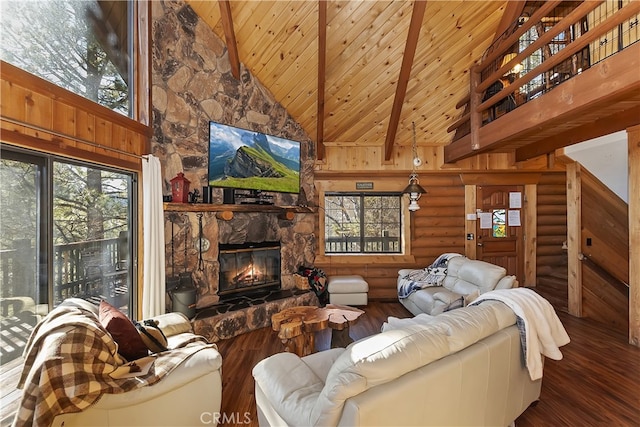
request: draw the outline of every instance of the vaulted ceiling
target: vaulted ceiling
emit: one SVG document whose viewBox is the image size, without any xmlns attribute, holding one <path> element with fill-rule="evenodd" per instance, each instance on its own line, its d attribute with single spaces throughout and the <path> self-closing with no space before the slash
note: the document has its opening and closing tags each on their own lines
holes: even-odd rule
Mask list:
<svg viewBox="0 0 640 427">
<path fill-rule="evenodd" d="M 384 145 L 389 156 L 394 146 L 411 144 L 414 121 L 418 145 L 448 145 L 453 136 L 445 130 L 462 114 L 455 106 L 469 93 L 469 70 L 504 27 L 513 21 L 515 7 L 506 1 L 293 1 L 205 1 L 187 0 L 194 10 L 224 40 L 237 46 L 237 58 L 274 96 L 318 144 L 321 158 L 323 145 Z M 234 51 L 230 49 L 230 60 L 234 62 Z"/>
</svg>

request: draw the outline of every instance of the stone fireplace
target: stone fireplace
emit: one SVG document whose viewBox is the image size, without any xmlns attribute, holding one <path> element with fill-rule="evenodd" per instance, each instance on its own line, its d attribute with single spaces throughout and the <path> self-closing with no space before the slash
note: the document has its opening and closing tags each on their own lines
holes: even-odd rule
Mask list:
<svg viewBox="0 0 640 427">
<path fill-rule="evenodd" d="M 315 145 L 304 130 L 246 68 L 242 66 L 239 80 L 232 73 L 225 42 L 182 0 L 152 3 L 152 117 L 153 135 L 150 151 L 161 160 L 165 194 L 171 194 L 170 180 L 182 171 L 195 190 L 207 185 L 208 161 L 208 122 L 213 121 L 301 142 L 300 186 L 309 201 L 314 199 L 314 171 Z M 318 302 L 314 293 L 296 291 L 293 275 L 301 265 L 310 266 L 314 264 L 316 247 L 315 230 L 315 213 L 299 211 L 292 220 L 279 218 L 278 212 L 257 209 L 253 211 L 235 210 L 232 219 L 218 217 L 219 211 L 195 207 L 168 212 L 165 216 L 165 254 L 167 277 L 184 272 L 191 272 L 196 290 L 196 317 L 193 321 L 194 330 L 212 341 L 228 338 L 247 331 L 269 325 L 271 315 L 284 306 L 313 304 Z M 220 271 L 219 244 L 244 244 L 248 242 L 280 242 L 280 289 L 269 291 L 270 296 L 260 304 L 232 294 L 219 293 Z M 298 194 L 277 193 L 274 197 L 275 206 L 297 206 Z M 211 205 L 223 205 L 222 189 L 214 189 Z"/>
<path fill-rule="evenodd" d="M 310 291 L 297 289 L 294 275 L 300 266 L 313 265 L 316 243 L 313 232 L 315 225 L 314 213 L 307 211 L 298 212 L 293 219 L 281 219 L 277 212 L 235 212 L 232 219 L 220 219 L 215 211 L 197 212 L 199 206 L 193 205 L 194 212 L 182 213 L 174 224 L 169 221 L 166 225 L 167 272 L 172 271 L 171 253 L 175 253 L 177 270 L 191 271 L 196 291 L 196 316 L 192 321 L 195 332 L 206 337 L 212 342 L 232 337 L 259 328 L 269 326 L 271 316 L 285 307 L 318 304 L 316 295 Z M 204 239 L 212 243 L 201 250 L 200 228 Z M 173 249 L 171 243 L 172 232 L 175 237 Z"/>
<path fill-rule="evenodd" d="M 280 242 L 250 242 L 242 244 L 220 244 L 218 257 L 220 268 L 218 294 L 221 300 L 254 293 L 258 291 L 276 290 L 281 288 L 281 248 Z"/>
</svg>

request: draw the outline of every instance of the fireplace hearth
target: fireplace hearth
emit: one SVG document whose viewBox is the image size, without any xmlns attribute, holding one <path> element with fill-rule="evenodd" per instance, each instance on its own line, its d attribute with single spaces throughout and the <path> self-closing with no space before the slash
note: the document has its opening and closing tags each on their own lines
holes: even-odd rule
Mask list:
<svg viewBox="0 0 640 427">
<path fill-rule="evenodd" d="M 241 244 L 219 244 L 219 262 L 220 268 L 218 293 L 221 302 L 231 299 L 236 299 L 244 295 L 258 295 L 280 290 L 281 286 L 281 251 L 280 242 L 268 242 L 252 243 L 248 242 Z"/>
</svg>

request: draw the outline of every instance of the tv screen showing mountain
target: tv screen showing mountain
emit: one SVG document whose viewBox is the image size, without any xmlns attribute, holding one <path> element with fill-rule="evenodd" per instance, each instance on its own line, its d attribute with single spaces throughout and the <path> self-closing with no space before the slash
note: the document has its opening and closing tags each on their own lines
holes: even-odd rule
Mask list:
<svg viewBox="0 0 640 427">
<path fill-rule="evenodd" d="M 292 193 L 299 193 L 300 155 L 300 142 L 213 122 L 209 122 L 209 145 L 208 178 L 209 186 Z"/>
</svg>

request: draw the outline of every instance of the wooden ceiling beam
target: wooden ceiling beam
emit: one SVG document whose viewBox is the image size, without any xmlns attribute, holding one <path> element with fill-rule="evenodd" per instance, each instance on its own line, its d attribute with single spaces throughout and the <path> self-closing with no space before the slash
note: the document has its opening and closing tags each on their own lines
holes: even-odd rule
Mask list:
<svg viewBox="0 0 640 427">
<path fill-rule="evenodd" d="M 390 161 L 400 118 L 413 63 L 427 3 L 427 1 L 415 0 L 414 4 L 403 57 L 398 82 L 396 86 L 396 90 L 385 141 L 385 160 Z"/>
<path fill-rule="evenodd" d="M 219 4 L 221 15 L 221 19 L 225 37 L 232 74 L 237 80 L 240 80 L 240 63 L 232 16 L 229 0 L 219 0 Z"/>
<path fill-rule="evenodd" d="M 611 115 L 601 117 L 594 121 L 576 128 L 570 129 L 559 134 L 553 136 L 519 148 L 515 150 L 516 161 L 524 161 L 545 154 L 553 152 L 554 150 L 627 129 L 633 126 L 640 124 L 640 106 L 635 106 L 622 112 L 617 112 Z"/>
<path fill-rule="evenodd" d="M 504 32 L 511 27 L 514 23 L 521 15 L 524 9 L 525 3 L 526 5 L 526 0 L 519 0 L 517 1 L 507 1 L 500 23 L 499 23 L 492 43 L 494 43 L 503 36 Z"/>
<path fill-rule="evenodd" d="M 327 4 L 326 0 L 318 0 L 318 50 L 317 103 L 317 127 L 316 150 L 316 156 L 317 160 L 323 160 L 325 156 L 324 136 L 325 94 L 326 70 L 326 37 L 327 15 Z"/>
</svg>

